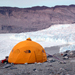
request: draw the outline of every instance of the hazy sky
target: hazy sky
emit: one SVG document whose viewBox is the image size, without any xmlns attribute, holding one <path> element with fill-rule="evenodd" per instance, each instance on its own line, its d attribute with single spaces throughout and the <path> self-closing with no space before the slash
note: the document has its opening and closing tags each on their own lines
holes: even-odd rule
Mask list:
<svg viewBox="0 0 75 75">
<path fill-rule="evenodd" d="M 24 8 L 36 6 L 45 6 L 52 7 L 56 5 L 66 5 L 75 4 L 75 0 L 0 0 L 0 6 L 6 6 L 15 7 Z"/>
</svg>

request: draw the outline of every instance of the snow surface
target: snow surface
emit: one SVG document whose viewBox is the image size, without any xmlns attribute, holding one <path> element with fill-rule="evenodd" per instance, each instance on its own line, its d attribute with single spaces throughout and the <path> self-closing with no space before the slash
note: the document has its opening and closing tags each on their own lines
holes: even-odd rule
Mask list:
<svg viewBox="0 0 75 75">
<path fill-rule="evenodd" d="M 61 24 L 57 25 L 54 25 L 46 29 L 45 29 L 38 31 L 32 32 L 20 33 L 16 33 L 4 34 L 0 34 L 0 60 L 3 59 L 4 59 L 4 57 L 9 55 L 9 54 L 12 49 L 18 42 L 23 41 L 30 37 L 33 41 L 37 42 L 43 46 L 44 48 L 47 47 L 56 46 L 57 45 L 70 44 L 70 45 L 62 47 L 61 47 L 59 52 L 62 52 L 66 50 L 75 50 L 75 24 Z"/>
</svg>

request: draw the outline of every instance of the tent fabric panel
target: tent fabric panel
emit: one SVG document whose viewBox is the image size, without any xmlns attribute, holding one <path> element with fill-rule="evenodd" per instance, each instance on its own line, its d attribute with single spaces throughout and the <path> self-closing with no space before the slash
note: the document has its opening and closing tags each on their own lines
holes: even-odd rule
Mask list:
<svg viewBox="0 0 75 75">
<path fill-rule="evenodd" d="M 32 51 L 30 56 L 28 60 L 28 63 L 35 63 L 36 61 L 35 55 L 34 51 Z"/>
<path fill-rule="evenodd" d="M 43 62 L 43 60 L 42 51 L 40 49 L 36 49 L 38 50 L 35 50 L 35 54 L 36 62 Z"/>
<path fill-rule="evenodd" d="M 46 53 L 44 49 L 42 51 L 43 58 L 43 62 L 47 61 Z"/>
</svg>

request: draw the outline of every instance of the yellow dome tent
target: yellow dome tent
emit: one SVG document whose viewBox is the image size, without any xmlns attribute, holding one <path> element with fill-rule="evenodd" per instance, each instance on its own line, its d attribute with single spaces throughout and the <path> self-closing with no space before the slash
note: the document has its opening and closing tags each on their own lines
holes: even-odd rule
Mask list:
<svg viewBox="0 0 75 75">
<path fill-rule="evenodd" d="M 47 57 L 44 49 L 41 45 L 33 41 L 29 38 L 27 40 L 20 42 L 16 45 L 14 46 L 9 55 L 8 61 L 9 63 L 20 64 L 29 63 L 33 63 L 38 62 L 36 63 L 40 62 L 44 62 L 47 61 Z"/>
</svg>

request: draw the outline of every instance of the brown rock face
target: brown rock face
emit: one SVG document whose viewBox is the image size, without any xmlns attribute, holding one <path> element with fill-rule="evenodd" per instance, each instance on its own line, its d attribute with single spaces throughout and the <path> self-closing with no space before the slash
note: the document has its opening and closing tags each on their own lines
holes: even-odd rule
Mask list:
<svg viewBox="0 0 75 75">
<path fill-rule="evenodd" d="M 51 7 L 51 8 L 43 6 L 41 7 L 38 6 L 30 8 L 24 8 L 8 7 L 0 7 L 0 33 L 13 33 L 26 32 L 35 31 L 47 28 L 54 24 L 66 24 L 75 23 L 75 5 L 72 5 L 68 6 L 59 6 Z"/>
</svg>

